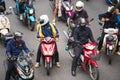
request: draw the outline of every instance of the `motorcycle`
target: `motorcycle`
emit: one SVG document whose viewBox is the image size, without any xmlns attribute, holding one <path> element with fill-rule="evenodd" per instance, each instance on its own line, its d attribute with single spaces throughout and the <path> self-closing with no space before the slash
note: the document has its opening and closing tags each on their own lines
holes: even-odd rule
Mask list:
<svg viewBox="0 0 120 80">
<path fill-rule="evenodd" d="M 5 61 L 4 62 L 5 70 L 7 70 L 7 61 L 12 62 L 14 62 L 15 67 L 13 71 L 11 72 L 11 76 L 10 80 L 33 80 L 34 78 L 34 66 L 31 60 L 31 59 L 30 55 L 24 55 L 22 54 L 21 56 L 21 54 L 17 56 L 11 56 L 13 57 L 9 58 Z"/>
<path fill-rule="evenodd" d="M 118 29 L 113 28 L 110 28 L 102 30 L 105 32 L 103 33 L 106 33 L 104 37 L 103 44 L 103 50 L 106 54 L 108 57 L 108 63 L 111 64 L 112 60 L 112 58 L 114 54 L 116 51 L 116 49 L 118 41 Z"/>
<path fill-rule="evenodd" d="M 81 70 L 81 68 L 85 71 L 87 71 L 88 69 L 89 73 L 89 74 L 92 80 L 99 80 L 99 74 L 98 65 L 96 61 L 100 59 L 100 56 L 96 53 L 95 46 L 96 48 L 96 43 L 92 42 L 90 42 L 83 45 L 84 50 L 83 53 L 83 55 L 82 53 L 78 60 L 77 64 L 78 68 L 80 68 Z M 75 47 L 71 48 L 70 49 L 68 52 L 73 59 L 75 55 L 74 56 L 73 49 Z"/>
<path fill-rule="evenodd" d="M 53 66 L 55 59 L 55 54 L 56 48 L 55 39 L 50 37 L 47 37 L 43 39 L 41 43 L 41 47 L 42 59 L 44 66 L 46 69 L 47 75 L 50 75 L 50 70 Z"/>
<path fill-rule="evenodd" d="M 0 17 L 0 40 L 4 45 L 5 47 L 7 43 L 11 38 L 12 40 L 13 36 L 10 30 L 10 22 L 8 18 L 6 18 L 8 17 L 4 15 L 6 14 L 1 14 Z"/>
<path fill-rule="evenodd" d="M 62 4 L 58 3 L 62 6 L 61 7 L 59 6 L 58 14 L 58 18 L 60 18 L 64 21 L 67 21 L 68 22 L 73 13 L 73 7 L 69 1 L 63 1 Z"/>
<path fill-rule="evenodd" d="M 31 1 L 30 4 L 26 6 L 25 5 L 25 9 L 23 15 L 23 22 L 28 26 L 31 31 L 33 31 L 35 27 L 36 22 L 35 15 L 35 9 Z"/>
<path fill-rule="evenodd" d="M 120 0 L 105 0 L 105 2 L 109 5 L 115 6 L 116 4 L 120 2 Z"/>
</svg>

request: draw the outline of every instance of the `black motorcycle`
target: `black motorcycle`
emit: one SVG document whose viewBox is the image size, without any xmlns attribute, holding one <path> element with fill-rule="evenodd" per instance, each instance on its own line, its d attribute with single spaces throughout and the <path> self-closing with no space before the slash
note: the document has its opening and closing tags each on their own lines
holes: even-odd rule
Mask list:
<svg viewBox="0 0 120 80">
<path fill-rule="evenodd" d="M 13 56 L 10 58 L 9 58 L 5 61 L 4 62 L 5 70 L 7 70 L 7 62 L 10 61 L 14 62 L 15 67 L 11 74 L 11 76 L 10 80 L 33 80 L 34 78 L 34 68 L 33 64 L 31 60 L 31 57 L 28 55 L 21 55 L 21 54 L 18 56 Z"/>
</svg>

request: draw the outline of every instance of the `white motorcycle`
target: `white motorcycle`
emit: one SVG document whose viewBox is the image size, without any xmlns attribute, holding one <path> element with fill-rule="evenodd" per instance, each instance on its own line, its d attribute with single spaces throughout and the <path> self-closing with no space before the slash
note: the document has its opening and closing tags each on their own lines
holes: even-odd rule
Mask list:
<svg viewBox="0 0 120 80">
<path fill-rule="evenodd" d="M 103 51 L 107 54 L 108 58 L 108 62 L 110 65 L 112 61 L 112 57 L 116 51 L 116 49 L 118 41 L 118 29 L 112 28 L 107 28 L 109 29 L 104 29 L 105 37 L 104 35 L 103 46 Z"/>
<path fill-rule="evenodd" d="M 13 38 L 13 36 L 10 32 L 10 22 L 8 18 L 3 14 L 1 14 L 0 17 L 0 40 L 3 44 L 4 43 L 5 46 L 8 41 L 9 40 Z"/>
</svg>

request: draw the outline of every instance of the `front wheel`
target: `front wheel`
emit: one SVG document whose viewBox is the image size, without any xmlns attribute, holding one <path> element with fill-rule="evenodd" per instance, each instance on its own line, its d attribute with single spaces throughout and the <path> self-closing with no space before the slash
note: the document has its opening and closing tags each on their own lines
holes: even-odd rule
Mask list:
<svg viewBox="0 0 120 80">
<path fill-rule="evenodd" d="M 99 72 L 98 68 L 91 64 L 89 66 L 89 73 L 92 80 L 99 80 Z"/>
<path fill-rule="evenodd" d="M 47 72 L 48 77 L 50 74 L 50 64 L 47 64 L 46 70 Z"/>
</svg>

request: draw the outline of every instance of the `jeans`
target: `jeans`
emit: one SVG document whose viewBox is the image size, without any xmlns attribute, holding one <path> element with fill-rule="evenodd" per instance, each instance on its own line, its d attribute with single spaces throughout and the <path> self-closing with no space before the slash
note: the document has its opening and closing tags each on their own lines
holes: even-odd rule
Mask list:
<svg viewBox="0 0 120 80">
<path fill-rule="evenodd" d="M 77 62 L 80 56 L 83 52 L 83 50 L 82 45 L 78 45 L 80 46 L 76 46 L 74 49 L 74 51 L 75 57 L 73 58 L 71 70 L 74 71 L 76 71 L 77 66 Z"/>
<path fill-rule="evenodd" d="M 10 80 L 10 76 L 12 75 L 10 75 L 13 70 L 15 69 L 14 62 L 8 62 L 8 68 L 6 73 L 5 80 Z"/>
</svg>

